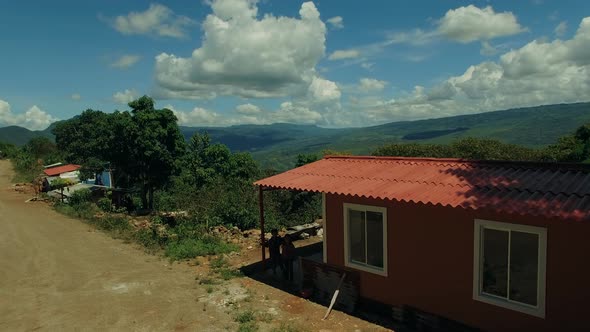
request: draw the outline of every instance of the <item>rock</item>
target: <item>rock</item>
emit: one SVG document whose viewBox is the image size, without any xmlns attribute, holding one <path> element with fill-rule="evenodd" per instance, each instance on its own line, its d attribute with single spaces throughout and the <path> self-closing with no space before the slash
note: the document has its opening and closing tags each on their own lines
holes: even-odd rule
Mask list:
<svg viewBox="0 0 590 332">
<path fill-rule="evenodd" d="M 323 229 L 321 228 L 317 231 L 316 235 L 319 237 L 323 237 Z"/>
<path fill-rule="evenodd" d="M 247 247 L 248 250 L 252 250 L 253 249 L 253 245 L 252 247 L 251 245 Z"/>
<path fill-rule="evenodd" d="M 300 235 L 301 238 L 304 239 L 308 239 L 310 236 L 308 233 L 302 232 Z"/>
</svg>

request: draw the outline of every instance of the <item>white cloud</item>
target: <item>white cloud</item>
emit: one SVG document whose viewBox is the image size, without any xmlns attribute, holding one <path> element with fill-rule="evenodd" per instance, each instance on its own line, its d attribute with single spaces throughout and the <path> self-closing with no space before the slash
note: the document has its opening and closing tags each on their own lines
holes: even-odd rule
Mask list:
<svg viewBox="0 0 590 332">
<path fill-rule="evenodd" d="M 373 67 L 374 67 L 375 63 L 369 62 L 364 62 L 360 64 L 361 68 L 365 69 L 369 71 L 372 71 Z"/>
<path fill-rule="evenodd" d="M 447 11 L 445 15 L 439 22 L 437 32 L 452 40 L 463 43 L 467 43 L 479 40 L 487 40 L 499 37 L 517 34 L 526 31 L 517 21 L 516 16 L 511 12 L 496 13 L 490 5 L 482 9 L 472 5 L 464 7 L 460 7 L 456 9 Z"/>
<path fill-rule="evenodd" d="M 249 115 L 254 115 L 259 114 L 263 111 L 257 106 L 249 103 L 245 104 L 239 105 L 236 108 L 236 112 L 240 114 Z"/>
<path fill-rule="evenodd" d="M 379 92 L 383 90 L 387 84 L 387 82 L 385 81 L 375 79 L 371 78 L 362 78 L 359 80 L 359 84 L 358 89 L 359 89 L 364 92 Z"/>
<path fill-rule="evenodd" d="M 35 105 L 28 109 L 25 113 L 17 114 L 12 112 L 10 104 L 4 100 L 0 100 L 0 124 L 7 125 L 14 125 L 23 127 L 32 130 L 44 130 L 52 123 L 58 120 L 58 119 L 45 112 Z"/>
<path fill-rule="evenodd" d="M 481 46 L 482 46 L 480 52 L 481 55 L 490 56 L 496 55 L 499 51 L 496 47 L 492 45 L 487 41 L 482 41 Z"/>
<path fill-rule="evenodd" d="M 123 55 L 115 61 L 110 64 L 111 67 L 121 69 L 126 69 L 132 66 L 138 62 L 141 58 L 140 56 L 136 55 Z"/>
<path fill-rule="evenodd" d="M 187 36 L 186 28 L 195 25 L 195 21 L 185 16 L 175 14 L 172 10 L 165 6 L 160 4 L 151 4 L 147 10 L 140 12 L 131 12 L 127 15 L 118 16 L 113 19 L 106 19 L 111 25 L 115 29 L 125 35 L 151 35 L 163 37 L 182 38 Z"/>
<path fill-rule="evenodd" d="M 333 29 L 340 29 L 344 28 L 343 22 L 343 18 L 340 16 L 336 16 L 334 17 L 330 18 L 326 21 L 332 26 Z"/>
<path fill-rule="evenodd" d="M 139 95 L 137 91 L 133 89 L 127 89 L 122 92 L 116 92 L 112 97 L 115 102 L 121 104 L 125 104 L 125 105 L 132 101 L 138 99 Z"/>
<path fill-rule="evenodd" d="M 554 32 L 556 36 L 561 37 L 566 34 L 567 28 L 567 23 L 566 21 L 562 21 L 555 27 Z"/>
<path fill-rule="evenodd" d="M 258 19 L 256 1 L 244 0 L 211 0 L 212 11 L 202 23 L 203 36 L 201 46 L 194 50 L 191 57 L 185 58 L 172 54 L 162 53 L 156 57 L 155 75 L 157 86 L 155 95 L 160 98 L 200 99 L 228 95 L 250 98 L 270 98 L 305 95 L 310 85 L 317 76 L 316 65 L 324 57 L 326 27 L 320 19 L 320 14 L 312 2 L 303 3 L 299 11 L 299 18 L 277 17 L 267 14 Z"/>
<path fill-rule="evenodd" d="M 357 58 L 361 55 L 359 51 L 354 49 L 349 49 L 351 50 L 337 50 L 332 53 L 328 58 L 330 60 L 339 60 Z"/>
<path fill-rule="evenodd" d="M 416 46 L 426 45 L 434 41 L 438 37 L 438 33 L 435 31 L 425 31 L 421 29 L 415 29 L 410 31 L 401 31 L 390 33 L 384 45 L 385 46 L 393 44 L 408 44 Z"/>
<path fill-rule="evenodd" d="M 80 98 L 82 98 L 80 94 L 76 93 L 75 93 L 70 96 L 71 100 L 77 101 L 82 99 Z"/>
<path fill-rule="evenodd" d="M 273 122 L 299 123 L 300 124 L 317 124 L 322 122 L 322 114 L 316 111 L 314 111 L 303 105 L 298 104 L 290 102 L 283 102 L 280 106 L 279 110 L 271 114 Z"/>
<path fill-rule="evenodd" d="M 190 126 L 223 126 L 228 124 L 223 116 L 213 111 L 208 110 L 200 107 L 195 107 L 192 111 L 188 112 L 179 111 L 170 105 L 169 105 L 164 108 L 170 109 L 174 113 L 178 120 L 179 125 Z"/>
<path fill-rule="evenodd" d="M 371 104 L 357 100 L 348 104 L 351 112 L 362 112 L 362 123 L 371 123 L 432 118 L 546 104 L 567 103 L 587 101 L 590 88 L 590 17 L 583 19 L 574 37 L 568 40 L 555 40 L 551 41 L 535 40 L 518 49 L 504 53 L 497 62 L 488 61 L 468 67 L 463 74 L 451 77 L 430 88 L 418 86 L 411 92 L 389 101 L 378 101 L 373 100 Z"/>
<path fill-rule="evenodd" d="M 340 99 L 341 93 L 338 87 L 334 82 L 320 78 L 314 77 L 308 89 L 309 95 L 312 100 L 318 102 L 329 102 Z"/>
</svg>

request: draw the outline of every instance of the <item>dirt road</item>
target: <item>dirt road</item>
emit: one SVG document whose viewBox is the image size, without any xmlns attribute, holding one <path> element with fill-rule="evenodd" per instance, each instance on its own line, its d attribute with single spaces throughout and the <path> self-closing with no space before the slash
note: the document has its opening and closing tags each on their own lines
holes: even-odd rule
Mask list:
<svg viewBox="0 0 590 332">
<path fill-rule="evenodd" d="M 189 267 L 181 264 L 172 265 L 158 257 L 148 255 L 130 245 L 123 244 L 79 221 L 70 219 L 56 213 L 42 203 L 23 203 L 26 197 L 10 188 L 11 171 L 9 162 L 0 160 L 0 331 L 62 330 L 193 330 L 206 331 L 225 330 L 222 323 L 215 327 L 210 322 L 228 319 L 228 315 L 211 306 L 205 312 L 198 300 L 205 292 L 195 281 Z"/>
<path fill-rule="evenodd" d="M 205 284 L 200 280 L 210 279 L 211 275 L 207 258 L 172 264 L 158 256 L 149 255 L 132 244 L 127 244 L 95 229 L 79 220 L 74 220 L 57 213 L 44 203 L 36 202 L 24 203 L 29 196 L 14 191 L 10 182 L 13 175 L 9 162 L 0 160 L 0 331 L 236 331 L 239 324 L 234 321 L 238 313 L 248 311 L 256 313 L 260 331 L 269 331 L 284 324 L 290 327 L 289 331 L 390 331 L 386 329 L 335 310 L 327 321 L 320 320 L 327 308 L 249 278 L 239 278 Z M 251 247 L 233 258 L 237 264 L 257 261 L 259 252 Z"/>
</svg>

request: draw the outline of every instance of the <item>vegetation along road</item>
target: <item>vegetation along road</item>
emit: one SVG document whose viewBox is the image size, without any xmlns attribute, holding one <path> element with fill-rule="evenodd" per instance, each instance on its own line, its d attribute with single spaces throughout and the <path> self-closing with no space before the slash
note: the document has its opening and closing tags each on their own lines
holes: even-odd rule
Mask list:
<svg viewBox="0 0 590 332">
<path fill-rule="evenodd" d="M 179 264 L 168 266 L 168 262 L 115 240 L 83 223 L 60 215 L 42 203 L 24 203 L 25 197 L 11 189 L 10 180 L 13 176 L 9 162 L 0 159 L 0 331 L 59 330 L 130 330 L 216 330 L 211 321 L 227 320 L 227 315 L 212 306 L 206 311 L 195 301 L 206 292 L 194 282 L 194 277 L 186 271 L 189 267 Z"/>
</svg>

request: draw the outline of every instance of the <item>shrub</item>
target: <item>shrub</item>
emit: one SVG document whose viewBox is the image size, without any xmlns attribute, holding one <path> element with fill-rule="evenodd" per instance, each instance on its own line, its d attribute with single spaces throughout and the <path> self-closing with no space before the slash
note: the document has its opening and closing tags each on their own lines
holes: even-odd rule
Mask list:
<svg viewBox="0 0 590 332">
<path fill-rule="evenodd" d="M 168 237 L 161 237 L 154 229 L 150 228 L 144 228 L 146 229 L 141 229 L 134 233 L 134 239 L 144 247 L 149 250 L 154 250 L 154 251 L 163 247 L 168 243 Z"/>
<path fill-rule="evenodd" d="M 97 205 L 102 211 L 107 212 L 112 212 L 112 209 L 113 207 L 111 199 L 107 197 L 103 197 L 98 200 Z"/>
<path fill-rule="evenodd" d="M 68 200 L 69 204 L 74 206 L 89 202 L 91 201 L 92 197 L 92 192 L 88 189 L 82 189 L 75 192 L 70 196 Z"/>
<path fill-rule="evenodd" d="M 234 322 L 235 321 L 242 324 L 245 323 L 251 322 L 255 320 L 255 313 L 251 310 L 247 310 L 237 314 L 234 318 Z"/>
<path fill-rule="evenodd" d="M 193 258 L 197 256 L 214 255 L 227 253 L 238 250 L 238 245 L 227 243 L 217 237 L 206 235 L 198 239 L 185 238 L 171 242 L 166 246 L 165 255 L 173 259 L 178 260 L 182 259 Z"/>
<path fill-rule="evenodd" d="M 259 330 L 259 328 L 255 321 L 254 323 L 253 321 L 251 322 L 240 324 L 240 326 L 238 328 L 238 332 L 255 332 Z"/>
</svg>

